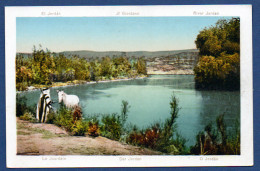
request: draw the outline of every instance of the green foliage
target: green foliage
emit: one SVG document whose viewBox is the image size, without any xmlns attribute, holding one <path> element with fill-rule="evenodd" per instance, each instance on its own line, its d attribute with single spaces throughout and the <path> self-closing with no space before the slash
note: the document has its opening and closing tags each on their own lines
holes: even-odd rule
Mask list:
<svg viewBox="0 0 260 171">
<path fill-rule="evenodd" d="M 101 121 L 102 121 L 101 130 L 101 134 L 104 136 L 114 140 L 119 140 L 122 133 L 122 129 L 120 116 L 117 114 L 114 113 L 110 115 L 103 115 Z"/>
<path fill-rule="evenodd" d="M 171 147 L 169 148 L 174 147 L 174 151 L 173 151 L 170 149 L 165 150 L 173 154 L 178 155 L 188 154 L 189 153 L 189 149 L 187 148 L 185 144 L 188 141 L 184 138 L 183 138 L 177 131 L 176 136 L 173 140 L 173 145 L 168 146 Z"/>
<path fill-rule="evenodd" d="M 162 124 L 156 123 L 147 128 L 143 130 L 138 130 L 135 126 L 130 134 L 127 139 L 127 142 L 131 144 L 136 145 L 142 146 L 170 154 L 184 154 L 188 153 L 188 150 L 185 145 L 186 141 L 181 135 L 177 133 L 176 129 L 176 120 L 178 116 L 179 109 L 178 104 L 178 100 L 173 96 L 171 97 L 170 108 L 171 108 L 170 117 L 166 119 L 164 123 Z M 175 137 L 174 135 L 175 132 Z"/>
<path fill-rule="evenodd" d="M 239 18 L 233 18 L 229 20 L 219 20 L 216 25 L 209 28 L 206 28 L 199 33 L 195 42 L 201 56 L 197 65 L 194 69 L 195 76 L 196 88 L 207 89 L 220 89 L 235 90 L 239 90 L 240 86 L 240 22 Z"/>
<path fill-rule="evenodd" d="M 72 135 L 79 136 L 85 135 L 85 133 L 87 130 L 87 122 L 83 120 L 82 120 L 80 107 L 73 110 L 71 109 L 66 108 L 64 105 L 62 105 L 55 115 L 53 123 L 59 126 L 64 128 L 64 129 L 72 134 Z"/>
<path fill-rule="evenodd" d="M 67 108 L 63 105 L 62 105 L 57 112 L 55 118 L 54 124 L 55 124 L 66 129 L 67 131 L 71 131 L 71 129 L 73 125 L 73 121 L 72 110 Z"/>
<path fill-rule="evenodd" d="M 27 112 L 27 110 L 24 114 L 19 117 L 21 120 L 24 120 L 32 122 L 36 122 L 36 118 L 35 117 L 31 112 Z"/>
<path fill-rule="evenodd" d="M 104 57 L 103 59 L 102 57 L 101 66 L 101 75 L 109 79 L 110 79 L 110 78 L 112 74 L 112 63 L 110 58 L 108 57 Z"/>
<path fill-rule="evenodd" d="M 134 68 L 130 61 L 127 57 L 115 57 L 112 59 L 109 57 L 104 57 L 100 60 L 94 60 L 88 61 L 87 58 L 81 58 L 75 55 L 66 58 L 64 54 L 58 53 L 60 54 L 51 53 L 48 49 L 44 50 L 40 46 L 38 50 L 34 47 L 32 55 L 28 55 L 28 57 L 25 57 L 21 54 L 17 54 L 16 59 L 16 86 L 17 90 L 21 91 L 26 90 L 28 86 L 37 84 L 44 85 L 50 85 L 55 82 L 65 82 L 77 80 L 90 81 L 95 81 L 128 77 L 135 77 L 139 74 L 143 74 L 146 75 L 146 68 L 144 59 L 139 59 Z"/>
<path fill-rule="evenodd" d="M 240 19 L 238 18 L 233 18 L 229 20 L 222 20 L 224 19 L 218 21 L 215 26 L 209 27 L 211 28 L 206 28 L 199 33 L 195 42 L 201 56 L 212 56 L 216 57 L 220 56 L 220 53 L 224 52 L 228 54 L 240 53 L 239 43 L 240 45 Z"/>
<path fill-rule="evenodd" d="M 54 124 L 55 118 L 56 120 L 55 116 L 56 116 L 54 111 L 52 109 L 49 114 L 47 116 L 47 123 Z"/>
<path fill-rule="evenodd" d="M 72 135 L 78 136 L 82 136 L 85 135 L 86 132 L 88 127 L 87 122 L 86 122 L 83 120 L 76 120 L 75 122 L 74 120 L 73 126 L 72 124 L 71 131 Z"/>
<path fill-rule="evenodd" d="M 91 64 L 91 70 L 92 68 L 91 76 L 91 80 L 95 81 L 99 81 L 101 78 L 101 64 L 96 60 L 94 61 L 92 61 Z"/>
<path fill-rule="evenodd" d="M 228 137 L 227 134 L 227 128 L 224 122 L 224 114 L 221 115 L 216 118 L 216 127 L 215 129 L 212 123 L 211 123 L 206 126 L 204 130 L 204 131 L 198 133 L 197 138 L 197 140 L 195 145 L 191 147 L 191 151 L 190 149 L 191 154 L 210 155 L 239 155 L 240 153 L 240 131 L 238 123 L 233 129 L 233 133 L 232 131 Z"/>
<path fill-rule="evenodd" d="M 130 106 L 128 102 L 124 100 L 122 101 L 121 110 L 121 115 L 118 115 L 117 113 L 102 115 L 101 122 L 102 123 L 101 128 L 101 134 L 106 137 L 115 140 L 120 140 L 124 139 L 123 134 L 126 134 L 126 131 L 125 124 L 128 117 L 128 114 Z"/>
<path fill-rule="evenodd" d="M 128 102 L 129 101 L 122 100 L 121 108 L 122 106 L 121 111 L 121 116 L 120 120 L 121 118 L 121 124 L 123 128 L 128 117 L 129 108 L 131 107 Z"/>
<path fill-rule="evenodd" d="M 138 74 L 148 75 L 147 74 L 146 63 L 144 59 L 142 58 L 138 58 L 138 60 L 136 64 L 136 69 Z"/>
<path fill-rule="evenodd" d="M 28 113 L 32 113 L 35 118 L 35 114 L 36 108 L 32 107 L 29 107 L 25 104 L 27 103 L 27 99 L 26 97 L 19 94 L 17 94 L 16 97 L 16 116 L 18 116 L 18 117 L 23 115 L 23 114 L 27 112 Z M 36 106 L 36 105 L 37 104 L 33 105 Z"/>
<path fill-rule="evenodd" d="M 169 150 L 169 146 L 172 146 L 173 144 L 173 133 L 176 132 L 176 120 L 178 117 L 178 113 L 180 108 L 178 106 L 178 101 L 175 96 L 172 95 L 170 105 L 171 110 L 170 115 L 171 115 L 170 118 L 166 119 L 164 125 L 160 134 L 160 137 L 157 144 L 157 149 L 163 152 L 170 153 L 172 152 L 170 151 Z"/>
<path fill-rule="evenodd" d="M 238 90 L 240 87 L 240 61 L 239 54 L 235 53 L 237 54 L 229 55 L 223 54 L 219 57 L 217 58 L 210 56 L 204 56 L 199 59 L 199 61 L 198 65 L 194 68 L 196 85 L 197 88 L 210 89 L 221 89 L 234 90 Z"/>
</svg>

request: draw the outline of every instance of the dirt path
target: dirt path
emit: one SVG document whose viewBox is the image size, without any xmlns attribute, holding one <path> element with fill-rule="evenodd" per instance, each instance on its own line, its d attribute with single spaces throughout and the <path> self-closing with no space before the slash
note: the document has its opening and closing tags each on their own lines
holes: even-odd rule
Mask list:
<svg viewBox="0 0 260 171">
<path fill-rule="evenodd" d="M 94 138 L 87 136 L 69 136 L 65 131 L 60 128 L 56 126 L 51 124 L 33 123 L 26 121 L 21 120 L 17 118 L 17 154 L 20 155 L 157 155 L 161 153 L 144 148 L 137 147 L 125 144 L 102 137 L 98 137 Z"/>
</svg>

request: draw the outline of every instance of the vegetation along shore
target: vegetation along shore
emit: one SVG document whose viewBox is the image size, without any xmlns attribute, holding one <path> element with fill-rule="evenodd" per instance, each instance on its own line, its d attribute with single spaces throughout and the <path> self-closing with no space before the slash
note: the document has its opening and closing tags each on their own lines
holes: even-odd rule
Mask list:
<svg viewBox="0 0 260 171">
<path fill-rule="evenodd" d="M 196 138 L 196 143 L 190 146 L 186 145 L 186 139 L 182 137 L 178 130 L 176 121 L 179 116 L 179 112 L 181 108 L 178 100 L 173 93 L 169 102 L 169 113 L 167 118 L 163 121 L 154 123 L 141 129 L 134 125 L 127 123 L 128 114 L 131 107 L 127 100 L 123 100 L 121 104 L 121 113 L 116 113 L 102 114 L 100 113 L 88 115 L 83 113 L 80 107 L 70 109 L 61 104 L 56 110 L 52 110 L 48 116 L 47 120 L 47 124 L 39 124 L 35 118 L 36 104 L 32 107 L 26 104 L 27 99 L 17 93 L 16 100 L 17 131 L 18 137 L 18 154 L 92 154 L 99 155 L 110 154 L 121 155 L 119 154 L 130 155 L 138 154 L 147 155 L 167 154 L 174 155 L 240 155 L 240 126 L 239 121 L 232 123 L 234 127 L 228 128 L 225 123 L 225 114 L 221 113 L 213 122 L 208 123 L 203 130 L 197 133 Z M 17 54 L 16 59 L 16 92 L 45 87 L 67 86 L 81 84 L 93 84 L 99 82 L 118 81 L 143 78 L 150 74 L 195 74 L 195 86 L 197 90 L 217 90 L 238 91 L 240 87 L 240 32 L 239 28 L 240 22 L 239 18 L 226 19 L 220 20 L 213 26 L 203 29 L 198 35 L 195 42 L 198 50 L 179 51 L 174 54 L 168 54 L 168 52 L 163 52 L 164 56 L 155 56 L 147 52 L 148 56 L 129 57 L 126 53 L 121 53 L 117 56 L 88 57 L 83 57 L 79 54 L 68 56 L 64 53 L 55 53 L 40 48 L 36 50 L 35 46 L 31 55 Z M 39 138 L 58 147 L 57 153 L 51 149 L 39 149 L 28 146 L 29 142 L 38 147 Z M 79 140 L 78 144 L 73 144 L 75 139 Z M 27 140 L 29 136 L 33 139 Z M 65 148 L 70 151 L 64 151 Z M 78 145 L 82 148 L 76 147 Z M 57 132 L 53 131 L 54 128 Z"/>
<path fill-rule="evenodd" d="M 84 115 L 79 107 L 74 109 L 67 108 L 63 105 L 60 106 L 57 111 L 53 111 L 48 115 L 47 124 L 43 124 L 45 129 L 28 130 L 26 125 L 30 123 L 36 128 L 38 124 L 35 118 L 35 107 L 28 107 L 26 104 L 26 98 L 17 96 L 17 103 L 16 110 L 17 117 L 19 117 L 17 125 L 18 137 L 23 138 L 18 135 L 29 135 L 34 137 L 36 133 L 43 134 L 38 136 L 48 138 L 60 137 L 59 133 L 52 134 L 45 130 L 47 129 L 51 129 L 53 124 L 59 127 L 62 137 L 66 134 L 66 138 L 60 138 L 59 140 L 64 146 L 63 148 L 71 146 L 67 143 L 75 136 L 91 137 L 94 139 L 100 136 L 126 144 L 147 148 L 153 151 L 157 151 L 161 153 L 150 152 L 146 154 L 160 154 L 183 155 L 193 154 L 208 155 L 229 154 L 236 155 L 240 154 L 240 134 L 239 125 L 238 121 L 231 130 L 226 127 L 224 120 L 224 114 L 217 117 L 215 123 L 209 123 L 205 128 L 205 129 L 198 133 L 195 145 L 189 147 L 185 145 L 186 141 L 178 132 L 176 121 L 178 117 L 180 108 L 178 100 L 173 95 L 170 102 L 170 113 L 167 119 L 163 122 L 157 122 L 145 128 L 141 129 L 134 125 L 126 123 L 128 117 L 128 113 L 131 108 L 129 103 L 126 101 L 122 101 L 121 109 L 121 113 Z M 100 147 L 98 146 L 96 150 L 92 149 L 93 154 L 104 154 L 99 151 Z M 20 146 L 18 153 L 25 150 L 25 146 Z M 30 122 L 25 122 L 21 126 L 20 119 Z M 22 139 L 18 139 L 18 142 L 24 143 Z"/>
<path fill-rule="evenodd" d="M 95 59 L 90 61 L 85 58 L 81 58 L 76 55 L 70 58 L 65 57 L 64 54 L 58 54 L 53 53 L 48 50 L 38 49 L 34 48 L 32 55 L 26 57 L 20 53 L 16 57 L 16 89 L 20 91 L 25 90 L 31 86 L 38 87 L 53 86 L 57 86 L 67 84 L 75 84 L 93 81 L 97 82 L 101 81 L 132 78 L 143 77 L 147 75 L 145 60 L 141 58 L 131 60 L 126 57 L 121 56 L 113 58 L 108 57 L 104 57 L 101 59 Z"/>
</svg>

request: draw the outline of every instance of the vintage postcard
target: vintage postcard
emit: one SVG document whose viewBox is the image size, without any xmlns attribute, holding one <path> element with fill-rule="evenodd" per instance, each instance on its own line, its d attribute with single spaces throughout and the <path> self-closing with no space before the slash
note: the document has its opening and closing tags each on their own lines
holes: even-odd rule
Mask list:
<svg viewBox="0 0 260 171">
<path fill-rule="evenodd" d="M 253 125 L 252 58 L 252 5 L 213 5 L 191 6 L 109 6 L 17 7 L 5 7 L 6 87 L 6 105 L 7 167 L 12 168 L 55 167 L 166 167 L 189 166 L 253 166 Z"/>
</svg>

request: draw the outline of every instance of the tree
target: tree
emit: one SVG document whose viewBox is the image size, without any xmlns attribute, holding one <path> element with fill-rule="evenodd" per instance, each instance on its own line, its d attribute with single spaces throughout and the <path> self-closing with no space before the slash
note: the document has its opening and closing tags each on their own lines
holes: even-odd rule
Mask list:
<svg viewBox="0 0 260 171">
<path fill-rule="evenodd" d="M 108 57 L 104 57 L 103 59 L 102 57 L 101 66 L 101 75 L 106 77 L 109 78 L 111 77 L 112 73 L 112 63 L 110 58 Z"/>
<path fill-rule="evenodd" d="M 139 58 L 136 64 L 136 69 L 138 74 L 140 74 L 147 75 L 146 64 L 145 60 L 143 58 Z"/>
<path fill-rule="evenodd" d="M 197 47 L 199 50 L 200 57 L 199 61 L 197 65 L 194 69 L 195 77 L 196 88 L 211 89 L 219 89 L 238 90 L 240 86 L 240 36 L 240 32 L 239 25 L 240 27 L 240 22 L 239 18 L 233 18 L 229 20 L 219 20 L 216 25 L 209 28 L 206 28 L 199 33 L 195 42 Z"/>
</svg>

